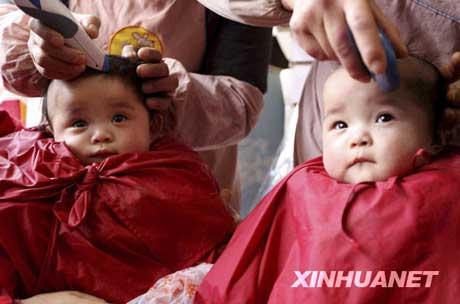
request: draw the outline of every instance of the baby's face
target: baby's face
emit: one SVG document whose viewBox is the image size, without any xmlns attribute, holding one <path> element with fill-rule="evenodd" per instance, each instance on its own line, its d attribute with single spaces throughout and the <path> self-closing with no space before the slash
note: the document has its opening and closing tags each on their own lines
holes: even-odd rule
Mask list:
<svg viewBox="0 0 460 304">
<path fill-rule="evenodd" d="M 109 78 L 103 74 L 85 78 L 69 84 L 61 81 L 54 81 L 48 92 L 48 113 L 55 140 L 60 142 L 64 142 L 75 155 L 85 165 L 101 161 L 107 157 L 116 154 L 148 151 L 150 143 L 150 123 L 149 114 L 143 103 L 131 88 L 117 78 Z"/>
<path fill-rule="evenodd" d="M 432 141 L 432 128 L 430 115 L 417 99 L 403 88 L 391 93 L 383 93 L 374 82 L 362 83 L 351 79 L 344 70 L 339 70 L 330 77 L 325 85 L 324 96 L 324 104 L 325 118 L 323 122 L 323 157 L 325 168 L 330 176 L 340 181 L 348 183 L 354 183 L 385 180 L 390 177 L 405 174 L 413 167 L 413 159 L 416 152 L 422 148 L 428 148 Z"/>
</svg>

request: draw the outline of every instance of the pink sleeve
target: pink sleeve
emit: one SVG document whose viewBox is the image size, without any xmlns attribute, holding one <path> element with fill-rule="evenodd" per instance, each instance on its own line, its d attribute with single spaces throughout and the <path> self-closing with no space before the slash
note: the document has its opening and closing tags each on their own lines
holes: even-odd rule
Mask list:
<svg viewBox="0 0 460 304">
<path fill-rule="evenodd" d="M 286 10 L 282 5 L 281 0 L 254 0 L 250 1 L 244 0 L 229 0 L 225 1 L 219 0 L 196 0 L 201 4 L 217 14 L 234 21 L 261 27 L 269 27 L 288 23 L 291 16 L 291 12 Z"/>
<path fill-rule="evenodd" d="M 0 6 L 0 69 L 2 77 L 3 86 L 7 89 L 16 94 L 34 97 L 35 96 L 41 96 L 44 89 L 49 81 L 38 73 L 32 61 L 27 44 L 29 36 L 28 17 L 17 9 L 14 5 L 4 4 Z"/>
<path fill-rule="evenodd" d="M 263 106 L 263 96 L 260 90 L 252 85 L 228 76 L 213 76 L 190 73 L 177 61 L 169 58 L 165 60 L 168 65 L 172 74 L 176 74 L 179 79 L 179 86 L 175 95 L 175 101 L 177 117 L 177 129 L 182 140 L 197 150 L 204 150 L 213 149 L 237 143 L 245 137 L 255 125 Z"/>
</svg>

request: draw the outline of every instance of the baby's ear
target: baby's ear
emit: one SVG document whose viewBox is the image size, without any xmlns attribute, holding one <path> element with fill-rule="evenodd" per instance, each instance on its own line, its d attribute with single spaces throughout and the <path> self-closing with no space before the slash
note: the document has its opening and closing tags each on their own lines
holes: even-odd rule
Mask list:
<svg viewBox="0 0 460 304">
<path fill-rule="evenodd" d="M 455 143 L 460 137 L 460 109 L 455 108 L 451 107 L 444 108 L 444 110 L 437 132 L 438 137 L 440 140 L 441 144 L 445 145 Z"/>
<path fill-rule="evenodd" d="M 164 118 L 162 114 L 160 113 L 155 112 L 150 120 L 150 136 L 151 142 L 155 141 L 159 136 L 163 135 L 164 131 Z"/>
<path fill-rule="evenodd" d="M 156 138 L 163 135 L 173 135 L 176 131 L 176 120 L 175 107 L 172 103 L 166 110 L 158 111 L 151 112 L 150 127 L 150 132 L 152 139 Z"/>
</svg>

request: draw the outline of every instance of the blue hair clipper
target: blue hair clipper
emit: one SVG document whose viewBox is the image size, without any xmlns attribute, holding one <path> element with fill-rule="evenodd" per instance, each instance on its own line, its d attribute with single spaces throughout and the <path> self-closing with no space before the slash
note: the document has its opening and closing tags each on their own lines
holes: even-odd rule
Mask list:
<svg viewBox="0 0 460 304">
<path fill-rule="evenodd" d="M 396 56 L 392 45 L 390 41 L 386 36 L 383 31 L 379 28 L 379 34 L 380 40 L 384 49 L 387 61 L 387 66 L 385 72 L 377 75 L 371 72 L 365 65 L 360 54 L 355 41 L 352 33 L 350 29 L 348 28 L 349 37 L 352 42 L 353 47 L 355 51 L 360 57 L 362 65 L 365 67 L 369 74 L 372 78 L 378 85 L 382 91 L 386 92 L 390 92 L 395 90 L 399 88 L 400 82 L 400 78 L 398 69 Z"/>
<path fill-rule="evenodd" d="M 40 21 L 47 26 L 63 35 L 66 44 L 82 51 L 87 56 L 87 66 L 105 72 L 110 71 L 111 67 L 117 60 L 117 56 L 106 55 L 94 42 L 75 18 L 72 13 L 63 3 L 58 0 L 13 0 L 17 7 L 30 16 Z"/>
</svg>

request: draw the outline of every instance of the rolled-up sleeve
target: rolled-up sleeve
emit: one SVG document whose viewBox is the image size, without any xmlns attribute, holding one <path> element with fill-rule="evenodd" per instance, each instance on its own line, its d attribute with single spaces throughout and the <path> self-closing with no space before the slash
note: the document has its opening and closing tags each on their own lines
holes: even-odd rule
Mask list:
<svg viewBox="0 0 460 304">
<path fill-rule="evenodd" d="M 184 142 L 190 145 L 197 150 L 208 150 L 235 144 L 244 138 L 255 125 L 263 106 L 263 96 L 260 90 L 253 85 L 229 76 L 211 76 L 187 72 L 180 62 L 169 58 L 164 60 L 168 65 L 172 74 L 177 76 L 179 80 L 179 87 L 176 91 L 175 98 L 178 134 Z"/>
<path fill-rule="evenodd" d="M 49 81 L 40 74 L 36 69 L 31 58 L 27 44 L 29 33 L 28 22 L 29 18 L 14 6 L 9 4 L 0 5 L 0 68 L 2 83 L 5 88 L 16 94 L 33 97 L 36 96 L 41 96 L 44 89 L 47 85 Z"/>
<path fill-rule="evenodd" d="M 288 23 L 291 16 L 291 12 L 284 9 L 281 3 L 281 0 L 196 0 L 204 6 L 218 14 L 226 18 L 243 23 L 256 26 L 269 27 Z"/>
</svg>

